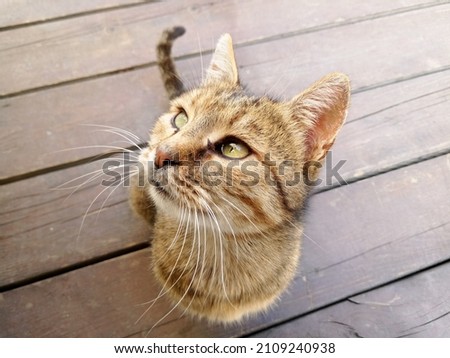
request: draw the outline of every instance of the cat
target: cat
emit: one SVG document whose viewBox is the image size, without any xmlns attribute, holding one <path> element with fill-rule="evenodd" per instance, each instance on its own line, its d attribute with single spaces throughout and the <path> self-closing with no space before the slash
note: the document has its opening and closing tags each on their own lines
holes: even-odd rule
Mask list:
<svg viewBox="0 0 450 358">
<path fill-rule="evenodd" d="M 299 260 L 303 224 L 301 215 L 311 188 L 307 183 L 317 178 L 320 165 L 334 141 L 345 120 L 349 103 L 350 86 L 348 77 L 340 73 L 331 73 L 288 101 L 277 101 L 266 96 L 256 97 L 246 93 L 240 82 L 230 34 L 222 35 L 217 44 L 205 78 L 197 88 L 186 90 L 180 80 L 171 57 L 171 50 L 174 40 L 185 32 L 183 27 L 175 27 L 164 31 L 157 48 L 158 64 L 166 90 L 171 100 L 168 112 L 160 116 L 153 129 L 147 147 L 138 155 L 144 171 L 133 177 L 130 193 L 130 202 L 133 209 L 153 227 L 152 252 L 153 271 L 163 290 L 174 302 L 174 306 L 210 321 L 233 322 L 267 309 L 279 299 L 294 277 Z"/>
</svg>

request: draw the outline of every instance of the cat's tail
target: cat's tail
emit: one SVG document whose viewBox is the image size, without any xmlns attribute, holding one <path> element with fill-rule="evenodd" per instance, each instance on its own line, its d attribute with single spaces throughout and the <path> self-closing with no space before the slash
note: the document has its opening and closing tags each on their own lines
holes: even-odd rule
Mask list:
<svg viewBox="0 0 450 358">
<path fill-rule="evenodd" d="M 168 94 L 170 99 L 172 99 L 178 96 L 184 92 L 184 86 L 178 75 L 171 55 L 171 51 L 174 40 L 185 33 L 185 28 L 179 26 L 164 30 L 162 34 L 161 38 L 157 46 L 157 61 L 165 88 Z"/>
</svg>

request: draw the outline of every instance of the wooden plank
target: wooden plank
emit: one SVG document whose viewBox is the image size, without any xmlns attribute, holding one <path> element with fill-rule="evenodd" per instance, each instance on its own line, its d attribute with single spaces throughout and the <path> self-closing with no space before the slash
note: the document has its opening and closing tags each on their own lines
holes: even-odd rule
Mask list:
<svg viewBox="0 0 450 358">
<path fill-rule="evenodd" d="M 450 334 L 450 279 L 450 264 L 448 263 L 406 279 L 366 293 L 353 297 L 343 302 L 274 328 L 269 329 L 253 336 L 257 338 L 290 337 L 331 337 L 335 338 L 354 337 L 411 337 L 448 338 Z"/>
<path fill-rule="evenodd" d="M 126 190 L 118 188 L 108 200 L 107 205 L 118 203 L 113 212 L 107 211 L 101 214 L 97 222 L 89 217 L 82 232 L 83 251 L 75 250 L 73 245 L 81 224 L 82 218 L 90 203 L 102 188 L 98 184 L 100 180 L 94 181 L 89 189 L 77 192 L 68 199 L 70 192 L 50 191 L 51 188 L 77 177 L 101 168 L 102 162 L 97 162 L 6 185 L 0 194 L 2 233 L 5 240 L 0 241 L 0 251 L 5 253 L 0 262 L 1 281 L 3 285 L 22 280 L 123 248 L 143 243 L 147 240 L 145 235 L 138 234 L 143 227 L 137 225 L 137 231 L 127 232 L 131 218 L 126 202 Z M 332 166 L 345 159 L 345 164 L 338 172 L 347 182 L 377 170 L 382 171 L 406 161 L 450 147 L 450 123 L 447 118 L 450 107 L 448 84 L 450 80 L 450 70 L 443 73 L 435 74 L 354 95 L 355 113 L 351 115 L 350 122 L 343 129 L 333 151 Z M 135 125 L 145 126 L 145 113 L 137 103 L 134 113 L 142 116 Z M 77 138 L 93 137 L 102 135 L 93 128 L 85 127 L 86 134 Z M 109 220 L 117 214 L 122 219 L 116 223 L 122 228 L 110 227 Z M 104 235 L 116 237 L 114 245 L 104 243 L 101 239 Z M 103 143 L 115 144 L 116 138 L 111 135 L 102 139 Z M 71 131 L 64 126 L 58 127 L 56 123 L 52 130 L 66 130 L 68 139 Z M 322 174 L 323 186 L 331 171 L 324 170 Z M 103 196 L 91 209 L 94 213 L 101 205 Z M 117 116 L 125 116 L 126 109 L 117 110 Z M 29 155 L 25 160 L 32 161 L 34 157 Z M 52 148 L 54 144 L 49 140 L 47 146 Z M 66 153 L 54 153 L 55 158 Z M 60 232 L 64 232 L 64 238 L 60 238 Z M 108 94 L 108 86 L 103 93 Z M 52 253 L 47 255 L 50 246 Z M 36 129 L 29 132 L 36 133 Z"/>
<path fill-rule="evenodd" d="M 7 337 L 55 337 L 59 336 L 82 337 L 115 337 L 126 336 L 128 332 L 132 332 L 146 328 L 147 319 L 137 323 L 136 322 L 147 306 L 145 303 L 151 300 L 158 289 L 154 282 L 149 269 L 150 262 L 148 249 L 83 269 L 4 293 L 0 297 L 0 337 Z M 159 300 L 154 307 L 158 312 L 167 312 L 171 307 L 163 300 Z M 34 321 L 48 306 L 53 306 L 47 317 L 39 323 Z M 27 316 L 28 323 L 21 320 Z M 58 291 L 52 291 L 58 286 Z M 17 300 L 15 305 L 11 300 Z M 20 314 L 19 309 L 25 310 Z M 112 307 L 118 304 L 116 308 Z"/>
<path fill-rule="evenodd" d="M 17 0 L 13 1 L 0 1 L 0 29 L 15 26 L 45 21 L 63 17 L 78 15 L 83 13 L 120 7 L 120 6 L 143 3 L 148 1 L 142 0 L 94 0 L 68 1 L 64 2 L 52 0 L 42 0 L 38 1 L 32 0 Z"/>
<path fill-rule="evenodd" d="M 142 70 L 94 81 L 90 83 L 82 83 L 31 94 L 2 101 L 0 112 L 0 118 L 8 120 L 1 132 L 0 151 L 12 159 L 16 154 L 20 158 L 14 166 L 0 168 L 1 178 L 20 175 L 47 167 L 52 167 L 109 151 L 106 147 L 91 147 L 97 145 L 110 145 L 119 139 L 94 127 L 84 126 L 88 124 L 95 124 L 113 126 L 128 130 L 140 136 L 143 143 L 147 138 L 147 134 L 154 123 L 155 118 L 168 107 L 168 100 L 162 88 L 156 69 Z M 18 152 L 20 143 L 33 142 L 35 157 L 30 159 L 23 151 Z M 77 150 L 66 149 L 88 146 L 88 148 Z"/>
<path fill-rule="evenodd" d="M 332 167 L 342 160 L 346 162 L 338 172 L 345 182 L 370 175 L 377 172 L 387 171 L 398 166 L 432 156 L 436 153 L 443 153 L 450 150 L 450 122 L 447 114 L 450 110 L 450 70 L 419 78 L 409 81 L 396 83 L 353 95 L 348 122 L 341 132 L 328 158 Z M 323 170 L 321 178 L 324 185 L 338 183 L 337 178 L 326 178 L 327 171 Z"/>
<path fill-rule="evenodd" d="M 259 41 L 267 37 L 281 36 L 287 32 L 304 32 L 345 24 L 388 15 L 392 12 L 404 11 L 443 3 L 442 1 L 428 2 L 413 0 L 398 2 L 383 2 L 365 3 L 355 6 L 351 0 L 342 0 L 331 5 L 325 0 L 319 2 L 277 1 L 265 2 L 263 6 L 259 1 L 248 1 L 237 6 L 232 2 L 201 0 L 191 0 L 187 2 L 167 2 L 102 13 L 0 33 L 0 49 L 2 65 L 0 69 L 0 95 L 5 95 L 91 76 L 143 65 L 155 60 L 154 46 L 164 28 L 175 25 L 184 25 L 192 36 L 178 41 L 175 54 L 179 56 L 213 48 L 215 40 L 224 32 L 231 31 L 237 44 Z M 427 38 L 442 33 L 442 16 L 441 11 L 444 7 L 425 9 L 420 21 L 429 21 L 426 33 Z M 424 35 L 423 28 L 418 40 L 415 35 L 418 30 L 416 25 L 412 27 L 411 40 L 403 45 L 419 49 L 428 43 L 420 38 Z M 440 59 L 425 63 L 431 69 L 440 64 Z M 387 40 L 394 41 L 400 27 L 396 27 Z M 444 48 L 434 47 L 435 51 L 446 53 Z M 397 45 L 390 50 L 398 53 Z M 361 39 L 362 32 L 355 29 Z M 379 47 L 371 40 L 371 46 Z M 382 23 L 375 27 L 383 29 Z M 259 16 L 254 16 L 257 7 Z M 429 52 L 432 59 L 435 52 Z M 417 61 L 409 56 L 408 60 Z M 420 39 L 420 46 L 416 46 Z"/>
<path fill-rule="evenodd" d="M 3 186 L 0 196 L 1 207 L 0 220 L 1 233 L 0 248 L 0 287 L 7 285 L 52 271 L 63 270 L 70 266 L 102 256 L 144 245 L 150 240 L 150 230 L 140 218 L 135 217 L 127 207 L 127 191 L 122 187 L 107 188 L 100 185 L 101 179 L 88 182 L 72 195 L 73 190 L 55 190 L 58 186 L 70 180 L 101 168 L 100 162 L 96 162 L 62 171 Z M 90 177 L 85 176 L 76 181 L 66 185 L 72 186 L 82 183 Z"/>
<path fill-rule="evenodd" d="M 312 199 L 303 248 L 303 257 L 297 277 L 277 307 L 265 314 L 237 325 L 225 328 L 218 325 L 208 325 L 185 317 L 179 318 L 181 312 L 173 312 L 148 334 L 148 330 L 170 309 L 168 303 L 162 298 L 145 314 L 148 305 L 142 304 L 156 297 L 157 291 L 152 276 L 148 273 L 149 251 L 145 250 L 81 269 L 31 285 L 3 293 L 0 303 L 0 331 L 6 336 L 146 336 L 232 336 L 246 334 L 356 294 L 450 258 L 450 249 L 448 213 L 450 209 L 448 178 L 450 163 L 450 154 L 329 191 L 317 194 Z M 50 295 L 59 299 L 57 305 Z M 143 313 L 143 319 L 135 323 Z"/>
<path fill-rule="evenodd" d="M 3 166 L 0 170 L 0 179 L 6 179 L 101 153 L 101 149 L 90 148 L 85 150 L 58 152 L 67 148 L 107 143 L 111 138 L 93 131 L 91 127 L 79 126 L 88 123 L 110 125 L 128 129 L 144 138 L 153 121 L 167 106 L 167 101 L 156 69 L 152 67 L 113 76 L 7 99 L 0 100 L 0 117 L 5 119 L 0 146 L 1 151 L 17 164 L 13 166 Z M 408 75 L 413 76 L 433 69 L 422 62 L 443 64 L 448 62 L 449 48 L 444 44 L 437 46 L 435 40 L 395 54 L 390 47 L 382 46 L 367 48 L 363 43 L 369 38 L 394 45 L 401 40 L 404 33 L 413 33 L 419 29 L 415 24 L 417 14 L 412 13 L 399 20 L 399 15 L 389 19 L 379 19 L 386 23 L 363 23 L 348 27 L 304 35 L 294 39 L 283 40 L 283 46 L 278 46 L 279 41 L 237 49 L 237 55 L 243 81 L 259 94 L 265 90 L 288 97 L 292 96 L 325 73 L 338 69 L 345 71 L 351 76 L 355 89 Z M 384 95 L 384 89 L 377 90 L 375 99 L 362 94 L 353 97 L 354 103 L 350 112 L 350 120 L 381 110 L 384 105 L 383 101 L 407 101 L 414 97 L 427 94 L 419 85 L 431 86 L 430 91 L 446 88 L 444 79 L 440 84 L 427 84 L 429 80 L 434 81 L 442 74 L 437 74 L 412 83 L 416 95 L 403 90 L 404 82 L 390 88 L 395 96 Z M 198 59 L 180 61 L 181 72 L 187 75 L 195 68 L 198 74 L 202 65 Z M 36 150 L 33 157 L 26 156 L 19 150 L 24 142 L 33 142 Z M 448 111 L 448 103 L 443 103 L 433 110 Z M 448 122 L 439 114 L 434 120 L 443 121 L 439 126 L 448 126 Z M 423 59 L 419 61 L 409 61 L 404 57 L 406 53 L 410 56 Z M 439 60 L 442 54 L 446 56 L 445 62 Z M 390 64 L 383 64 L 388 56 Z M 364 47 L 366 51 L 353 51 Z M 381 117 L 374 113 L 374 120 Z M 276 80 L 272 73 L 280 75 Z M 187 82 L 194 81 L 188 75 Z M 263 60 L 270 55 L 270 61 Z M 448 71 L 441 75 L 448 77 Z M 359 34 L 367 34 L 362 39 Z M 310 58 L 307 62 L 302 56 Z M 438 136 L 446 131 L 439 131 Z M 314 45 L 321 42 L 322 46 Z M 400 110 L 406 109 L 406 104 Z"/>
</svg>

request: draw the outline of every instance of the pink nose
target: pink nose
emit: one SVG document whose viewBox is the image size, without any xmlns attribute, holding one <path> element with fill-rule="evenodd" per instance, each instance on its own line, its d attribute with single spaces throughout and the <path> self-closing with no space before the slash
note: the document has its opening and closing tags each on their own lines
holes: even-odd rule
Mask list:
<svg viewBox="0 0 450 358">
<path fill-rule="evenodd" d="M 164 149 L 160 147 L 159 146 L 156 150 L 155 157 L 155 167 L 158 169 L 168 165 L 174 165 L 178 164 L 178 162 L 175 157 L 171 152 Z"/>
</svg>

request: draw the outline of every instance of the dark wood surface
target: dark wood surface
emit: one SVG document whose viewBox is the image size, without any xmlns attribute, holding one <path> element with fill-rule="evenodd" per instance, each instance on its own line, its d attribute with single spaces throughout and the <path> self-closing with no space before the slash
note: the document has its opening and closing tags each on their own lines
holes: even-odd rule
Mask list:
<svg viewBox="0 0 450 358">
<path fill-rule="evenodd" d="M 337 304 L 276 327 L 268 329 L 252 336 L 253 337 L 383 337 L 450 337 L 450 301 L 447 296 L 450 289 L 450 280 L 443 279 L 443 277 L 450 277 L 450 265 L 446 264 L 425 271 L 409 278 L 350 298 Z"/>
<path fill-rule="evenodd" d="M 450 43 L 444 42 L 439 46 L 427 39 L 422 41 L 423 31 L 418 25 L 425 15 L 430 24 L 430 37 L 438 38 L 448 22 L 441 5 L 416 11 L 408 10 L 391 16 L 387 15 L 345 26 L 327 28 L 273 41 L 268 41 L 238 48 L 236 52 L 242 79 L 250 89 L 259 94 L 266 91 L 277 96 L 291 97 L 328 72 L 338 70 L 348 73 L 352 80 L 353 91 L 359 92 L 386 84 L 402 82 L 404 87 L 409 79 L 446 69 Z M 22 95 L 0 100 L 0 117 L 14 118 L 14 125 L 8 126 L 0 145 L 1 149 L 13 155 L 20 155 L 14 149 L 20 139 L 35 142 L 37 156 L 31 158 L 21 155 L 20 160 L 14 158 L 15 166 L 0 168 L 0 180 L 15 178 L 28 173 L 58 166 L 106 151 L 101 149 L 66 150 L 70 148 L 111 142 L 111 137 L 103 135 L 82 124 L 100 124 L 123 127 L 139 135 L 144 140 L 153 121 L 168 105 L 156 67 L 152 66 L 146 68 Z M 179 61 L 180 71 L 188 82 L 197 82 L 201 75 L 201 61 L 196 57 L 190 60 Z M 198 51 L 197 33 L 189 28 L 188 33 L 176 43 L 174 53 L 187 53 L 182 46 L 191 46 Z M 371 40 L 369 48 L 366 43 L 367 39 L 376 39 L 381 43 L 397 43 L 403 40 L 404 33 L 410 34 L 413 42 L 409 48 L 390 46 L 374 46 Z M 154 50 L 150 40 L 144 44 L 145 56 L 154 60 Z M 151 31 L 154 43 L 160 31 Z M 205 41 L 205 48 L 211 48 L 213 40 Z M 14 81 L 4 81 L 5 85 L 14 84 L 19 80 L 15 77 Z M 130 55 L 125 48 L 120 54 L 125 57 Z M 378 110 L 382 109 L 383 103 L 378 102 Z M 407 100 L 411 98 L 408 93 L 403 93 Z M 23 132 L 30 126 L 34 130 Z M 115 58 L 110 54 L 109 63 Z M 55 70 L 53 66 L 48 66 L 51 71 Z M 3 80 L 0 75 L 0 89 Z M 26 75 L 36 76 L 36 72 Z M 125 11 L 138 11 L 134 8 Z M 6 75 L 12 76 L 13 70 Z M 254 58 L 262 58 L 259 62 Z M 353 115 L 350 111 L 350 121 Z"/>
<path fill-rule="evenodd" d="M 447 39 L 450 6 L 447 1 L 395 1 L 367 2 L 354 7 L 350 1 L 259 1 L 237 2 L 201 1 L 152 3 L 147 1 L 101 0 L 65 6 L 59 1 L 33 11 L 34 2 L 26 1 L 15 10 L 14 2 L 0 1 L 0 24 L 0 108 L 2 165 L 0 171 L 0 337 L 84 336 L 101 337 L 181 336 L 334 337 L 361 336 L 379 337 L 410 336 L 449 337 L 450 193 L 450 43 Z M 242 79 L 251 91 L 289 98 L 326 73 L 338 70 L 350 74 L 353 88 L 352 105 L 348 119 L 334 147 L 330 162 L 347 161 L 339 172 L 348 185 L 333 181 L 316 189 L 311 201 L 303 245 L 303 254 L 296 280 L 277 306 L 264 314 L 232 326 L 209 325 L 174 312 L 164 296 L 146 313 L 159 288 L 150 272 L 151 231 L 128 208 L 126 188 L 103 192 L 98 180 L 88 183 L 76 191 L 57 187 L 81 184 L 86 177 L 70 181 L 102 167 L 98 156 L 109 152 L 120 138 L 86 124 L 109 125 L 131 130 L 144 142 L 154 121 L 168 105 L 156 68 L 154 47 L 163 28 L 176 24 L 186 26 L 187 34 L 174 45 L 180 71 L 187 83 L 199 83 L 202 61 L 206 64 L 217 37 L 230 31 L 236 44 L 236 55 Z"/>
<path fill-rule="evenodd" d="M 0 2 L 0 29 L 8 29 L 14 27 L 25 26 L 42 22 L 53 20 L 53 21 L 69 17 L 80 16 L 93 12 L 109 10 L 127 7 L 141 4 L 145 2 L 149 2 L 149 0 L 81 0 L 70 2 L 65 2 L 50 0 L 39 0 L 38 2 L 34 0 L 19 0 L 15 1 L 4 1 Z"/>
<path fill-rule="evenodd" d="M 0 87 L 0 95 L 6 95 L 41 87 L 149 64 L 155 62 L 155 45 L 163 28 L 180 24 L 188 29 L 192 39 L 179 41 L 175 55 L 198 54 L 199 50 L 211 50 L 215 44 L 215 40 L 224 32 L 232 32 L 236 45 L 262 41 L 266 38 L 281 37 L 285 34 L 294 34 L 331 27 L 340 27 L 348 21 L 352 23 L 366 17 L 368 21 L 385 17 L 390 14 L 410 12 L 423 7 L 423 1 L 410 0 L 394 5 L 378 6 L 374 4 L 355 6 L 351 0 L 342 0 L 340 5 L 330 8 L 326 0 L 310 4 L 293 0 L 283 1 L 250 1 L 245 3 L 202 0 L 191 0 L 187 1 L 145 4 L 141 6 L 79 17 L 0 33 L 4 65 L 0 69 L 0 77 L 4 82 Z M 27 71 L 22 70 L 24 63 L 16 60 L 25 56 L 28 60 L 26 66 Z M 440 1 L 430 2 L 429 5 L 440 5 Z M 258 16 L 254 15 L 258 8 Z M 65 56 L 68 52 L 73 56 Z"/>
<path fill-rule="evenodd" d="M 165 320 L 163 324 L 153 329 L 149 336 L 218 336 L 241 335 L 339 301 L 358 293 L 389 282 L 448 260 L 450 249 L 448 213 L 450 209 L 450 187 L 444 175 L 448 167 L 449 156 L 442 156 L 407 168 L 400 169 L 346 186 L 314 195 L 303 245 L 303 257 L 296 280 L 279 305 L 268 313 L 242 324 L 227 328 L 192 323 L 190 318 L 179 318 L 180 312 L 175 312 Z M 35 335 L 46 331 L 47 319 L 41 318 L 54 314 L 49 320 L 62 328 L 49 334 L 90 336 L 105 335 L 147 335 L 149 329 L 170 309 L 170 305 L 161 298 L 136 326 L 135 322 L 148 306 L 144 304 L 157 296 L 156 285 L 149 271 L 149 251 L 145 250 L 126 255 L 3 293 L 3 304 L 10 309 L 1 313 L 5 319 L 24 323 L 31 319 L 34 323 L 27 335 Z M 88 320 L 71 323 L 72 315 L 92 317 Z M 61 292 L 58 304 L 48 298 L 53 292 Z M 417 188 L 428 188 L 426 193 L 417 196 Z M 28 305 L 35 309 L 23 309 Z"/>
</svg>

